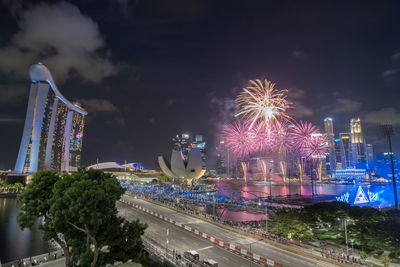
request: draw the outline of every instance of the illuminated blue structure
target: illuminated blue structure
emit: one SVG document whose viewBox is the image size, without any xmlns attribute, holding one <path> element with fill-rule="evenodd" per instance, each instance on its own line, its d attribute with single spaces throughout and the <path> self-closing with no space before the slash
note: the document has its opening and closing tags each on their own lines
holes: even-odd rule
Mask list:
<svg viewBox="0 0 400 267">
<path fill-rule="evenodd" d="M 356 191 L 352 190 L 354 191 L 350 193 L 348 191 L 339 196 L 336 196 L 336 201 L 344 202 L 348 203 L 352 205 L 360 205 L 377 206 L 375 205 L 377 202 L 381 202 L 379 197 L 379 193 L 383 193 L 383 191 L 377 192 L 371 192 L 369 188 L 365 194 L 365 190 L 361 187 L 363 186 L 358 186 L 356 193 L 353 193 Z"/>
<path fill-rule="evenodd" d="M 149 169 L 143 165 L 139 163 L 133 163 L 121 164 L 117 162 L 104 162 L 95 164 L 92 165 L 87 167 L 87 169 L 96 169 L 108 171 L 135 171 L 139 170 L 144 171 L 149 171 L 152 169 Z"/>
<path fill-rule="evenodd" d="M 84 117 L 88 114 L 85 110 L 77 104 L 69 101 L 61 94 L 56 85 L 50 72 L 47 67 L 40 63 L 31 65 L 29 71 L 29 75 L 32 83 L 31 84 L 27 110 L 22 138 L 18 155 L 14 171 L 16 173 L 31 173 L 40 170 L 49 169 L 66 172 L 76 170 L 80 165 L 82 142 L 84 123 Z"/>
<path fill-rule="evenodd" d="M 334 173 L 334 178 L 338 180 L 341 180 L 354 183 L 357 182 L 359 182 L 363 180 L 367 177 L 367 171 L 364 169 L 337 169 Z"/>
</svg>

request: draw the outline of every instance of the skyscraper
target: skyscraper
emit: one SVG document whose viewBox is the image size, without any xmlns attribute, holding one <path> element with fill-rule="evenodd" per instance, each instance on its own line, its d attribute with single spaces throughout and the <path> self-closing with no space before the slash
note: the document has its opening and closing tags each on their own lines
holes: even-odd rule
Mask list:
<svg viewBox="0 0 400 267">
<path fill-rule="evenodd" d="M 333 172 L 336 168 L 336 157 L 335 150 L 334 137 L 333 122 L 332 118 L 328 117 L 324 119 L 324 127 L 329 146 L 329 153 L 326 158 L 327 164 L 326 166 L 328 175 L 332 174 Z"/>
<path fill-rule="evenodd" d="M 362 132 L 361 122 L 360 118 L 355 119 L 354 117 L 350 122 L 351 140 L 351 164 L 354 166 L 359 167 L 363 167 L 365 168 L 366 163 L 366 159 L 365 144 Z"/>
<path fill-rule="evenodd" d="M 369 164 L 373 162 L 374 160 L 373 148 L 372 144 L 366 144 L 366 159 L 368 163 Z"/>
<path fill-rule="evenodd" d="M 342 164 L 345 163 L 346 167 L 350 167 L 351 146 L 351 144 L 350 133 L 340 133 L 339 135 L 342 142 L 343 143 L 344 153 L 345 158 L 342 160 Z"/>
<path fill-rule="evenodd" d="M 347 168 L 346 161 L 346 155 L 342 139 L 339 138 L 334 140 L 335 153 L 336 159 L 336 169 L 345 169 Z"/>
<path fill-rule="evenodd" d="M 84 117 L 88 113 L 77 104 L 73 104 L 66 99 L 59 91 L 48 68 L 41 63 L 30 66 L 29 74 L 32 82 L 31 84 L 27 110 L 23 133 L 17 160 L 14 171 L 16 173 L 30 173 L 39 170 L 50 169 L 67 172 L 80 166 L 80 156 L 81 152 L 84 123 Z"/>
<path fill-rule="evenodd" d="M 193 139 L 191 147 L 194 148 L 199 148 L 201 152 L 202 163 L 202 167 L 206 167 L 206 143 L 204 140 L 202 135 L 197 135 L 199 134 L 195 135 L 194 139 Z"/>
<path fill-rule="evenodd" d="M 173 140 L 173 150 L 181 152 L 184 159 L 185 160 L 187 160 L 190 152 L 192 148 L 199 148 L 199 149 L 201 153 L 202 163 L 202 167 L 206 167 L 206 143 L 204 140 L 202 135 L 195 135 L 193 139 L 190 134 L 186 133 L 184 133 L 180 135 L 176 135 L 172 140 Z"/>
</svg>

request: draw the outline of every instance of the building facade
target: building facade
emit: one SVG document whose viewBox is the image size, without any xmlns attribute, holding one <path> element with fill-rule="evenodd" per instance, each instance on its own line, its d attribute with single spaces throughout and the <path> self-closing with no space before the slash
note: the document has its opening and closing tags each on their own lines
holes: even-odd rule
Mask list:
<svg viewBox="0 0 400 267">
<path fill-rule="evenodd" d="M 354 117 L 350 122 L 351 140 L 351 165 L 355 167 L 361 167 L 365 168 L 366 166 L 366 151 L 365 144 L 362 131 L 361 122 L 360 118 L 355 119 Z"/>
<path fill-rule="evenodd" d="M 340 133 L 339 135 L 343 145 L 344 150 L 344 154 L 345 158 L 341 161 L 344 162 L 346 164 L 346 168 L 348 168 L 350 166 L 351 150 L 351 142 L 350 133 Z"/>
<path fill-rule="evenodd" d="M 335 155 L 336 159 L 336 169 L 345 169 L 347 168 L 346 161 L 346 156 L 342 139 L 338 138 L 336 139 L 334 139 Z"/>
<path fill-rule="evenodd" d="M 334 137 L 333 122 L 332 118 L 328 117 L 324 119 L 324 128 L 326 136 L 328 141 L 329 147 L 329 153 L 326 158 L 326 164 L 327 174 L 329 175 L 333 174 L 333 173 L 336 168 L 336 161 L 335 146 Z"/>
<path fill-rule="evenodd" d="M 184 133 L 180 135 L 177 135 L 172 139 L 173 143 L 173 150 L 180 152 L 181 152 L 182 156 L 184 160 L 188 160 L 188 158 L 189 154 L 192 149 L 193 148 L 197 148 L 199 149 L 201 153 L 202 165 L 205 169 L 206 165 L 206 143 L 202 135 L 196 135 L 192 136 L 188 133 Z"/>
<path fill-rule="evenodd" d="M 40 170 L 50 170 L 63 171 L 67 172 L 75 169 L 80 166 L 84 121 L 87 112 L 77 104 L 72 104 L 59 92 L 50 72 L 44 64 L 35 64 L 30 67 L 29 73 L 31 80 L 31 84 L 28 105 L 20 147 L 14 173 L 31 173 Z"/>
</svg>

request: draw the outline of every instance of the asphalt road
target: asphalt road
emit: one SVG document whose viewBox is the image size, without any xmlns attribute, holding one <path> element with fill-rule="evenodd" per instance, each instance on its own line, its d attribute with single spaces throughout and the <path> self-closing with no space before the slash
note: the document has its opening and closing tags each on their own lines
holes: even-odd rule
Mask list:
<svg viewBox="0 0 400 267">
<path fill-rule="evenodd" d="M 317 261 L 309 258 L 303 257 L 299 255 L 273 246 L 262 242 L 253 243 L 258 240 L 222 228 L 215 225 L 175 211 L 149 202 L 124 195 L 123 198 L 134 203 L 168 217 L 174 220 L 178 223 L 183 223 L 200 231 L 208 234 L 220 240 L 234 244 L 248 250 L 251 243 L 251 251 L 257 254 L 273 260 L 282 264 L 285 266 L 297 266 L 301 267 L 320 266 L 335 266 L 331 264 Z M 153 221 L 152 225 L 156 224 L 160 224 L 161 220 L 151 215 L 147 215 L 151 218 L 145 217 Z M 174 227 L 179 229 L 179 233 L 183 234 L 181 229 L 166 222 L 161 223 L 166 227 L 172 228 Z M 214 257 L 209 257 L 219 262 L 220 261 L 221 254 L 217 253 Z M 212 245 L 209 241 L 203 241 L 204 246 L 199 249 L 208 247 Z M 192 237 L 198 239 L 200 238 L 191 233 L 187 233 Z M 184 250 L 190 249 L 190 242 L 189 247 L 181 246 Z M 160 232 L 160 235 L 165 237 L 165 229 L 164 232 Z M 239 257 L 227 251 L 228 255 Z M 236 266 L 240 266 L 238 265 L 232 265 L 229 267 Z M 143 212 L 140 212 L 140 214 L 147 214 Z M 209 249 L 204 249 L 204 251 L 211 250 Z M 160 227 L 154 226 L 156 228 Z"/>
<path fill-rule="evenodd" d="M 196 250 L 200 255 L 200 259 L 212 259 L 218 262 L 220 267 L 246 266 L 250 266 L 250 262 L 250 261 L 229 251 L 214 245 L 210 242 L 187 231 L 146 213 L 119 202 L 117 204 L 119 215 L 131 221 L 138 219 L 142 222 L 147 224 L 148 228 L 145 230 L 145 234 L 158 242 L 162 244 L 166 244 L 166 232 L 169 228 L 169 235 L 168 237 L 169 241 L 168 248 L 178 250 L 183 256 L 183 252 L 187 250 Z M 251 266 L 262 266 L 252 262 Z"/>
</svg>

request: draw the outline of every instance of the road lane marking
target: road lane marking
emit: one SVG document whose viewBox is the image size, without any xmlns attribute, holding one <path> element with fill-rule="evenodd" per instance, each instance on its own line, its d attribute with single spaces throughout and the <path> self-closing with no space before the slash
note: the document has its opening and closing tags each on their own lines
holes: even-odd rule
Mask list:
<svg viewBox="0 0 400 267">
<path fill-rule="evenodd" d="M 196 249 L 196 251 L 200 251 L 212 248 L 214 248 L 214 246 L 207 246 L 209 247 L 199 248 L 201 249 Z"/>
</svg>

